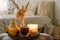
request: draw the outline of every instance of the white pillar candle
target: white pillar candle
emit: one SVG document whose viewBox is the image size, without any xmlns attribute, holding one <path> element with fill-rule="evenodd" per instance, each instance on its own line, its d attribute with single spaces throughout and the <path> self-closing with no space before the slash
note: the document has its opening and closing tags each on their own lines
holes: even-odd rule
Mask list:
<svg viewBox="0 0 60 40">
<path fill-rule="evenodd" d="M 29 32 L 32 33 L 37 33 L 38 31 L 38 24 L 27 24 L 28 29 L 29 27 Z"/>
</svg>

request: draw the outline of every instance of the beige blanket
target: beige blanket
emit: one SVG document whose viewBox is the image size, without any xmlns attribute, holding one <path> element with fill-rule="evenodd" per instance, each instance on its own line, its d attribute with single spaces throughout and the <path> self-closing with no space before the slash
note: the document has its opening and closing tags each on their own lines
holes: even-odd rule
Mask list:
<svg viewBox="0 0 60 40">
<path fill-rule="evenodd" d="M 34 40 L 53 40 L 52 36 L 44 33 L 40 33 L 40 36 L 36 39 Z M 5 36 L 5 38 L 4 36 L 2 40 L 14 40 L 12 39 L 8 36 Z"/>
</svg>

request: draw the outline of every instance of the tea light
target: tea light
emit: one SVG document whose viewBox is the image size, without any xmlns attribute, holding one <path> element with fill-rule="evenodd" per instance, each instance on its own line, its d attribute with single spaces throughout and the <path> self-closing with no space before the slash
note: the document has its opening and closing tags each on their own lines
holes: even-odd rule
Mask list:
<svg viewBox="0 0 60 40">
<path fill-rule="evenodd" d="M 28 29 L 29 27 L 29 32 L 32 33 L 37 33 L 38 31 L 38 24 L 27 24 Z"/>
</svg>

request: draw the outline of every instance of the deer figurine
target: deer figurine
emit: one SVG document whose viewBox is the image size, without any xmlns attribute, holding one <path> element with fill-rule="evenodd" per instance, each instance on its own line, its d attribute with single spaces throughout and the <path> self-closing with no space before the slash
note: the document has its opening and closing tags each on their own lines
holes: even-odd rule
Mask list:
<svg viewBox="0 0 60 40">
<path fill-rule="evenodd" d="M 24 18 L 25 12 L 26 12 L 28 8 L 29 2 L 25 5 L 27 6 L 25 8 L 23 5 L 21 10 L 17 4 L 16 4 L 14 0 L 11 0 L 14 4 L 18 10 L 17 14 L 16 12 L 16 17 L 19 18 L 23 19 L 22 20 L 22 27 L 26 26 L 25 25 Z"/>
</svg>

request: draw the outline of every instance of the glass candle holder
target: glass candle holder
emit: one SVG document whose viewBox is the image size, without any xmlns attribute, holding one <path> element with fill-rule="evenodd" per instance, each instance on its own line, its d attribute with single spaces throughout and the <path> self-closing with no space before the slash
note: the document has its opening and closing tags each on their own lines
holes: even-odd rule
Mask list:
<svg viewBox="0 0 60 40">
<path fill-rule="evenodd" d="M 21 30 L 21 34 L 23 35 L 27 35 L 28 31 L 29 33 L 29 28 L 27 27 L 22 27 Z"/>
</svg>

